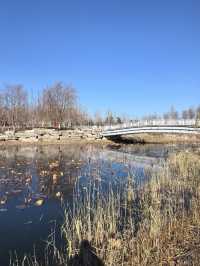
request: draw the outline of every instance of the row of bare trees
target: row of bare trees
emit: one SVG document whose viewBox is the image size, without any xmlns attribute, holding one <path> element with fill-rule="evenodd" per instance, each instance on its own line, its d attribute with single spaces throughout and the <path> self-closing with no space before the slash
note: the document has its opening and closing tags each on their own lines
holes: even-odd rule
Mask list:
<svg viewBox="0 0 200 266">
<path fill-rule="evenodd" d="M 60 82 L 43 90 L 37 98 L 37 100 L 31 100 L 27 91 L 22 85 L 18 85 L 6 86 L 0 93 L 0 126 L 3 127 L 24 128 L 35 127 L 55 127 L 59 128 L 64 127 L 71 127 L 75 125 L 82 125 L 88 123 L 88 116 L 80 107 L 78 103 L 78 99 L 76 91 L 73 87 L 65 85 Z"/>
<path fill-rule="evenodd" d="M 97 112 L 92 119 L 80 106 L 76 90 L 71 86 L 66 85 L 60 82 L 57 83 L 44 89 L 33 100 L 27 90 L 21 85 L 9 85 L 0 90 L 0 126 L 3 127 L 22 128 L 45 127 L 64 128 L 68 128 L 80 125 L 94 125 L 101 126 L 105 125 L 118 124 L 135 120 L 138 120 L 125 115 L 121 116 L 114 115 L 110 110 L 103 116 Z M 200 119 L 200 105 L 196 108 L 191 107 L 185 110 L 180 113 L 172 106 L 170 110 L 162 115 L 155 114 L 146 116 L 142 118 L 143 120 L 170 119 Z"/>
<path fill-rule="evenodd" d="M 131 117 L 127 115 L 123 115 L 119 116 L 120 115 L 115 115 L 110 111 L 107 112 L 105 116 L 101 116 L 100 113 L 96 113 L 93 120 L 95 125 L 100 125 L 98 126 L 107 125 L 112 125 L 130 122 L 133 122 L 141 120 L 149 120 L 147 121 L 156 120 L 162 120 L 160 119 L 167 120 L 176 120 L 181 119 L 185 120 L 189 119 L 199 119 L 200 121 L 200 106 L 196 107 L 198 108 L 191 107 L 182 111 L 183 112 L 179 112 L 172 106 L 169 111 L 163 114 L 155 114 L 157 113 L 147 115 L 142 117 L 143 118 L 131 118 Z"/>
<path fill-rule="evenodd" d="M 167 112 L 162 115 L 155 114 L 149 115 L 143 117 L 144 120 L 157 120 L 155 119 L 173 120 L 184 119 L 182 120 L 191 119 L 200 119 L 200 106 L 196 107 L 198 108 L 190 107 L 182 111 L 183 112 L 179 112 L 175 109 L 176 108 L 172 106 L 168 112 Z"/>
</svg>

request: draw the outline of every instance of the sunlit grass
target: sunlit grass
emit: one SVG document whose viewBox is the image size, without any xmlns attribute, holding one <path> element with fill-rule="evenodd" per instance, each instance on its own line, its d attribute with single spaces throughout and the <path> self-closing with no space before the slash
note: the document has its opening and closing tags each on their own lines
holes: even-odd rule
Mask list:
<svg viewBox="0 0 200 266">
<path fill-rule="evenodd" d="M 62 235 L 65 241 L 64 250 L 56 250 L 56 244 L 52 236 L 49 240 L 46 253 L 50 252 L 53 256 L 58 265 L 66 265 L 69 258 L 77 253 L 79 244 L 84 239 L 88 239 L 96 249 L 98 256 L 104 261 L 105 265 L 113 266 L 116 265 L 132 265 L 136 266 L 151 265 L 200 265 L 200 156 L 192 153 L 183 152 L 170 156 L 165 163 L 162 169 L 155 174 L 148 169 L 148 174 L 152 176 L 149 181 L 140 186 L 135 186 L 134 177 L 130 174 L 126 180 L 117 186 L 110 185 L 107 194 L 103 192 L 100 179 L 98 179 L 85 188 L 77 185 L 74 195 L 73 207 L 65 206 L 64 217 L 64 223 L 62 227 Z M 36 258 L 31 259 L 26 257 L 23 263 L 17 265 L 39 265 Z"/>
</svg>

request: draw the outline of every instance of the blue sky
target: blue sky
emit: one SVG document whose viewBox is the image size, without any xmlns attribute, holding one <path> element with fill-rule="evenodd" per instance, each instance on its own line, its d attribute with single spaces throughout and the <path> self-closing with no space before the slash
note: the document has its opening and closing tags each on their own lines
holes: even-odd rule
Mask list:
<svg viewBox="0 0 200 266">
<path fill-rule="evenodd" d="M 87 107 L 89 112 L 112 110 L 116 113 L 139 116 L 154 112 L 161 113 L 167 111 L 172 104 L 179 110 L 200 104 L 200 0 L 169 0 L 165 1 L 157 0 L 103 0 L 99 1 L 89 0 L 0 0 L 0 86 L 7 84 L 22 83 L 26 88 L 35 93 L 42 88 L 60 80 L 68 84 L 72 84 L 78 91 L 82 105 Z"/>
</svg>

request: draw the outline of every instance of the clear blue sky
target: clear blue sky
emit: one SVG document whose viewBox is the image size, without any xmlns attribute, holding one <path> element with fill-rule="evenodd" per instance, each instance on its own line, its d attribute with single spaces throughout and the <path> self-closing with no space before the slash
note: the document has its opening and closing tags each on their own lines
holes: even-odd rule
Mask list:
<svg viewBox="0 0 200 266">
<path fill-rule="evenodd" d="M 41 88 L 60 80 L 66 83 L 70 83 L 77 88 L 82 105 L 87 106 L 89 112 L 100 111 L 110 109 L 117 113 L 125 113 L 138 116 L 154 112 L 163 112 L 169 109 L 172 104 L 179 109 L 200 104 L 200 0 L 195 0 L 112 0 L 16 0 L 0 0 L 0 87 L 7 83 L 21 83 L 31 90 L 37 91 Z"/>
</svg>

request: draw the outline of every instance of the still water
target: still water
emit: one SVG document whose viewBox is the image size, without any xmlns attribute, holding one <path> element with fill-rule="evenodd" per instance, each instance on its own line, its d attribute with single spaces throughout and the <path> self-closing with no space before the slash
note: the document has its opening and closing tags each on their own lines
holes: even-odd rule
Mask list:
<svg viewBox="0 0 200 266">
<path fill-rule="evenodd" d="M 172 153 L 181 150 L 191 149 L 194 147 L 167 145 L 125 145 L 115 147 L 111 146 L 103 147 L 99 145 L 70 145 L 14 146 L 0 147 L 0 266 L 5 266 L 9 265 L 10 257 L 20 256 L 35 252 L 42 257 L 42 251 L 46 244 L 47 239 L 52 230 L 57 230 L 56 239 L 59 244 L 60 239 L 59 228 L 62 223 L 63 211 L 61 202 L 68 204 L 72 203 L 73 192 L 77 183 L 84 187 L 92 180 L 98 179 L 105 185 L 125 179 L 130 172 L 134 173 L 135 179 L 138 184 L 145 182 L 146 178 L 144 169 L 149 166 L 156 171 L 161 167 L 165 159 Z"/>
</svg>

